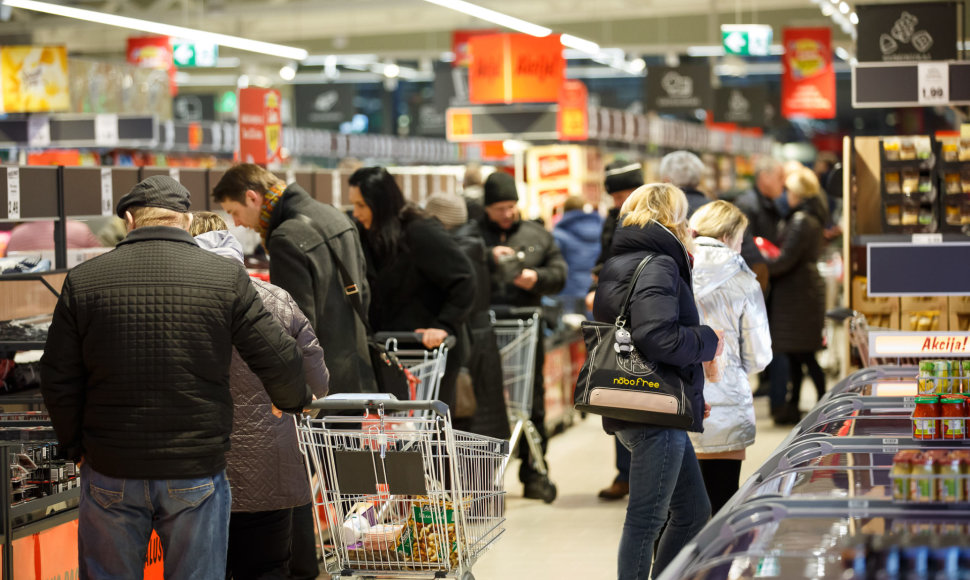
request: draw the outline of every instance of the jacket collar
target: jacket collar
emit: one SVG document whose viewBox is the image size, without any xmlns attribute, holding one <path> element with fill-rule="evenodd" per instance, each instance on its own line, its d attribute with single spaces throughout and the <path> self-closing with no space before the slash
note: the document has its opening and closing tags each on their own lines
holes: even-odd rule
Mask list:
<svg viewBox="0 0 970 580">
<path fill-rule="evenodd" d="M 142 241 L 155 240 L 182 242 L 194 245 L 198 245 L 193 237 L 186 231 L 176 227 L 158 226 L 150 226 L 137 228 L 128 233 L 124 240 L 118 243 L 118 246 Z"/>
<path fill-rule="evenodd" d="M 646 226 L 620 226 L 617 230 L 613 240 L 612 247 L 613 255 L 638 252 L 647 252 L 669 256 L 676 262 L 681 277 L 687 282 L 691 284 L 691 268 L 687 250 L 671 231 L 657 222 L 652 221 Z"/>
<path fill-rule="evenodd" d="M 520 227 L 522 222 L 521 218 L 518 219 L 506 230 L 501 229 L 498 224 L 494 222 L 485 214 L 483 218 L 485 228 L 493 232 L 509 236 L 517 232 Z"/>
<path fill-rule="evenodd" d="M 304 201 L 308 201 L 312 199 L 307 192 L 295 183 L 286 186 L 270 218 L 267 230 L 267 240 L 270 233 L 284 221 L 293 217 L 299 213 L 298 208 Z"/>
</svg>

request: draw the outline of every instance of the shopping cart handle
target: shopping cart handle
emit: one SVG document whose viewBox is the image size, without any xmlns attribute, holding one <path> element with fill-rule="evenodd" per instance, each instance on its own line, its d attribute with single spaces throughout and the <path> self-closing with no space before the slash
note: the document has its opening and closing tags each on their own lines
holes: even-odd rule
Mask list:
<svg viewBox="0 0 970 580">
<path fill-rule="evenodd" d="M 825 313 L 826 317 L 837 322 L 841 322 L 852 317 L 856 314 L 852 309 L 844 307 L 840 307 L 829 310 Z"/>
<path fill-rule="evenodd" d="M 448 417 L 449 408 L 444 402 L 432 400 L 426 401 L 404 401 L 393 399 L 338 399 L 324 398 L 313 401 L 308 407 L 310 409 L 332 411 L 363 410 L 370 410 L 377 411 L 381 407 L 386 411 L 430 411 L 442 417 Z"/>
<path fill-rule="evenodd" d="M 390 340 L 394 340 L 398 342 L 400 347 L 419 346 L 424 349 L 422 341 L 422 333 L 408 332 L 379 332 L 374 334 L 374 339 L 379 342 L 385 344 Z M 455 336 L 449 335 L 444 339 L 443 343 L 449 350 L 454 348 L 456 341 Z"/>
<path fill-rule="evenodd" d="M 542 309 L 537 307 L 523 307 L 503 305 L 491 305 L 490 309 L 496 319 L 530 318 L 536 315 L 541 315 Z"/>
</svg>

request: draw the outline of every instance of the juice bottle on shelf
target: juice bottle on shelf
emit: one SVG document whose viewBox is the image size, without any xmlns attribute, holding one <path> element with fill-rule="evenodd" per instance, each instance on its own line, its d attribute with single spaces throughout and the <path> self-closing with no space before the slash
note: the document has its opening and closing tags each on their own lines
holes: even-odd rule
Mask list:
<svg viewBox="0 0 970 580">
<path fill-rule="evenodd" d="M 961 360 L 961 388 L 960 392 L 964 394 L 970 394 L 970 359 Z"/>
<path fill-rule="evenodd" d="M 938 438 L 941 434 L 940 418 L 942 414 L 941 407 L 938 396 L 931 396 L 925 395 L 917 397 L 915 401 L 916 405 L 912 415 L 913 427 L 913 438 L 920 440 L 933 440 Z"/>
<path fill-rule="evenodd" d="M 923 395 L 936 394 L 936 380 L 934 374 L 934 370 L 935 368 L 932 360 L 922 360 L 919 365 L 918 394 Z"/>
<path fill-rule="evenodd" d="M 936 469 L 936 462 L 932 452 L 924 452 L 919 455 L 913 463 L 911 484 L 910 491 L 910 500 L 917 502 L 933 502 L 937 501 Z"/>
<path fill-rule="evenodd" d="M 950 361 L 946 360 L 934 360 L 934 375 L 936 378 L 936 394 L 952 394 L 950 376 Z"/>
<path fill-rule="evenodd" d="M 967 409 L 966 398 L 962 395 L 954 394 L 942 396 L 940 401 L 942 421 L 942 438 L 950 440 L 963 440 L 966 436 L 966 425 Z"/>
<path fill-rule="evenodd" d="M 910 499 L 910 481 L 913 468 L 913 454 L 907 451 L 900 451 L 893 457 L 893 466 L 891 471 L 892 489 L 892 498 L 897 501 L 905 501 Z"/>
</svg>

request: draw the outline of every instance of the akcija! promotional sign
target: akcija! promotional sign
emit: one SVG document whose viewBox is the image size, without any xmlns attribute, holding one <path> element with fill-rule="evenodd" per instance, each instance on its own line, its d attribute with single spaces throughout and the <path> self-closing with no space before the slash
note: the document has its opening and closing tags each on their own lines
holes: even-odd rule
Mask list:
<svg viewBox="0 0 970 580">
<path fill-rule="evenodd" d="M 244 88 L 239 90 L 239 159 L 245 163 L 265 164 L 280 161 L 281 145 L 281 100 L 279 91 L 260 88 Z"/>
<path fill-rule="evenodd" d="M 785 118 L 804 117 L 819 119 L 833 119 L 836 113 L 835 72 L 832 64 L 831 33 L 830 28 L 785 28 L 783 35 L 783 43 L 785 51 L 783 56 L 782 99 L 782 114 Z"/>
<path fill-rule="evenodd" d="M 562 54 L 563 49 L 558 35 L 538 38 L 523 34 L 503 34 L 473 37 L 468 41 L 471 60 L 469 71 L 469 101 L 474 104 L 551 103 L 558 101 L 562 85 L 565 79 L 565 61 Z"/>
<path fill-rule="evenodd" d="M 941 356 L 970 356 L 970 334 L 963 332 L 956 333 L 938 332 L 869 332 L 869 356 L 882 358 L 903 357 Z"/>
<path fill-rule="evenodd" d="M 957 4 L 952 2 L 928 2 L 922 3 L 859 5 L 856 8 L 859 20 L 857 27 L 857 57 L 860 62 L 890 62 L 897 61 L 914 62 L 932 60 L 958 60 L 957 40 L 958 12 Z"/>
</svg>

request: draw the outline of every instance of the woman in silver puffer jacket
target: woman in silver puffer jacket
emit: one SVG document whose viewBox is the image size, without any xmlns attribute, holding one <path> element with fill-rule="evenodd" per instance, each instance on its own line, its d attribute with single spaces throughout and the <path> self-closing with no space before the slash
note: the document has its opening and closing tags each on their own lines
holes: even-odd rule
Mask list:
<svg viewBox="0 0 970 580">
<path fill-rule="evenodd" d="M 690 227 L 695 231 L 694 294 L 703 325 L 724 330 L 725 347 L 717 361 L 716 371 L 705 365 L 704 400 L 712 406 L 710 416 L 703 421 L 704 432 L 690 434 L 700 465 L 714 515 L 738 489 L 741 463 L 745 458 L 745 448 L 753 444 L 755 439 L 755 418 L 752 393 L 747 375 L 762 371 L 772 359 L 771 341 L 766 310 L 761 288 L 755 276 L 739 254 L 741 242 L 747 223 L 745 215 L 733 205 L 724 201 L 716 201 L 700 207 L 690 219 Z"/>
</svg>

